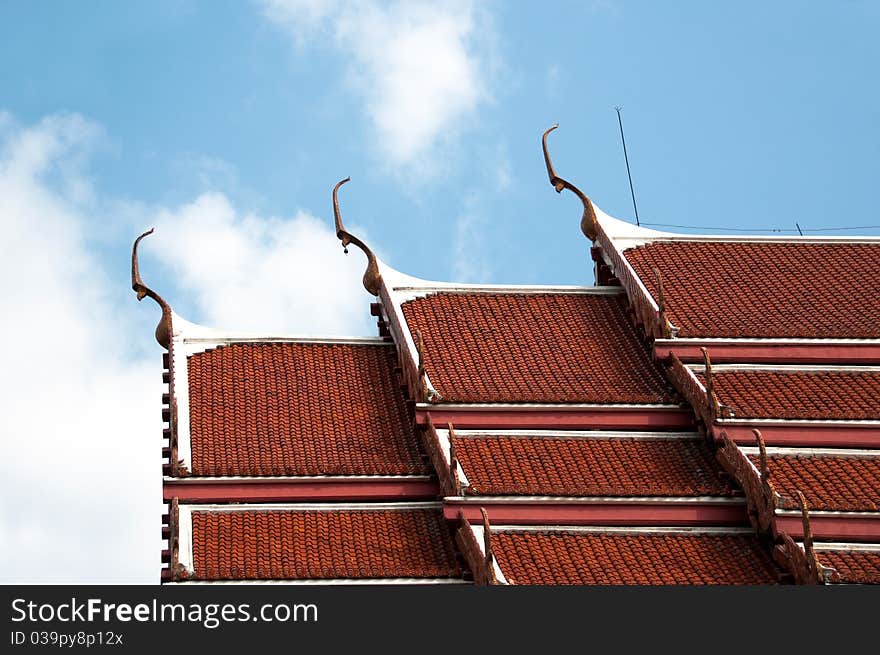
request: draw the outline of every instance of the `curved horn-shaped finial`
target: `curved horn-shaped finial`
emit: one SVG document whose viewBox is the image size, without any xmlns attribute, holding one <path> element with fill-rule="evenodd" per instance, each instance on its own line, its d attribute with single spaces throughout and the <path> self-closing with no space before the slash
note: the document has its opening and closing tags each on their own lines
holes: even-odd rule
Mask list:
<svg viewBox="0 0 880 655">
<path fill-rule="evenodd" d="M 768 480 L 770 475 L 768 465 L 766 446 L 761 431 L 753 427 L 752 431 L 757 443 L 759 450 L 759 458 L 760 474 L 762 482 L 766 482 Z"/>
<path fill-rule="evenodd" d="M 368 265 L 363 277 L 363 283 L 366 290 L 374 296 L 378 296 L 381 279 L 377 259 L 371 249 L 359 239 L 346 230 L 342 221 L 338 200 L 338 190 L 344 184 L 350 181 L 350 177 L 346 177 L 335 185 L 332 194 L 336 233 L 342 244 L 346 253 L 348 252 L 347 245 L 353 244 L 360 248 L 367 255 Z"/>
<path fill-rule="evenodd" d="M 804 543 L 805 549 L 812 550 L 813 548 L 813 537 L 810 522 L 809 506 L 803 493 L 797 488 L 795 492 L 798 501 L 799 509 L 801 510 L 804 535 Z"/>
<path fill-rule="evenodd" d="M 158 294 L 144 284 L 140 275 L 138 259 L 138 247 L 141 240 L 154 232 L 154 227 L 139 236 L 134 242 L 132 251 L 131 272 L 131 281 L 132 289 L 136 292 L 138 301 L 149 295 L 160 307 L 162 311 L 162 316 L 155 332 L 156 340 L 165 348 L 169 350 L 172 330 L 171 325 L 171 309 L 168 303 Z"/>
<path fill-rule="evenodd" d="M 835 571 L 826 569 L 819 561 L 818 557 L 815 551 L 813 537 L 810 520 L 809 507 L 806 499 L 803 493 L 798 488 L 795 492 L 798 500 L 798 504 L 801 511 L 803 532 L 803 548 L 807 559 L 807 563 L 810 576 L 810 582 L 823 584 L 827 580 L 833 580 L 835 575 Z"/>
<path fill-rule="evenodd" d="M 337 237 L 342 241 L 343 247 L 347 248 L 348 242 L 347 233 L 342 222 L 338 199 L 338 191 L 341 186 L 349 182 L 351 178 L 350 176 L 341 180 L 334 186 L 332 194 L 333 207 L 335 224 Z"/>
<path fill-rule="evenodd" d="M 558 176 L 553 165 L 551 160 L 547 143 L 547 136 L 559 127 L 557 123 L 543 133 L 542 140 L 542 145 L 544 157 L 550 182 L 559 194 L 563 189 L 567 189 L 576 195 L 582 202 L 584 209 L 581 221 L 581 229 L 585 236 L 592 241 L 595 241 L 598 233 L 598 221 L 591 201 L 582 191 L 566 180 Z"/>
<path fill-rule="evenodd" d="M 561 193 L 564 187 L 561 180 L 557 174 L 551 160 L 547 143 L 547 136 L 552 132 L 559 128 L 559 124 L 555 124 L 545 131 L 542 136 L 542 147 L 546 166 L 551 185 L 553 185 L 558 193 Z"/>
<path fill-rule="evenodd" d="M 484 542 L 483 546 L 484 554 L 484 565 L 486 572 L 487 584 L 497 584 L 497 579 L 494 568 L 495 560 L 492 545 L 492 539 L 490 522 L 488 514 L 484 507 L 480 508 L 483 527 L 483 536 Z"/>
<path fill-rule="evenodd" d="M 657 297 L 656 299 L 660 321 L 660 326 L 663 338 L 674 338 L 673 324 L 669 321 L 666 311 L 664 287 L 661 273 L 658 268 L 654 267 L 653 272 L 655 277 L 657 288 Z"/>
</svg>

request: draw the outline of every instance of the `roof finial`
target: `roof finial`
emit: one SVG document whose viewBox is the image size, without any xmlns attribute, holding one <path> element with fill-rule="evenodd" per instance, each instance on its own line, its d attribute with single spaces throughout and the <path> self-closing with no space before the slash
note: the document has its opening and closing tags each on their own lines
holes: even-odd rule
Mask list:
<svg viewBox="0 0 880 655">
<path fill-rule="evenodd" d="M 462 486 L 458 473 L 459 464 L 455 447 L 455 436 L 453 424 L 450 422 L 447 423 L 449 446 L 450 468 L 450 477 L 454 495 L 461 495 Z"/>
<path fill-rule="evenodd" d="M 585 236 L 592 241 L 595 241 L 598 233 L 598 221 L 592 203 L 588 197 L 575 186 L 566 180 L 558 176 L 553 166 L 550 156 L 547 144 L 547 138 L 548 134 L 558 128 L 558 124 L 552 125 L 552 127 L 545 131 L 542 137 L 542 144 L 544 157 L 550 182 L 559 194 L 563 189 L 567 189 L 575 194 L 583 202 L 584 210 L 581 221 L 581 229 Z"/>
<path fill-rule="evenodd" d="M 766 483 L 769 479 L 769 471 L 767 459 L 766 447 L 760 430 L 754 428 L 752 430 L 757 442 L 759 450 L 759 459 L 761 482 Z"/>
<path fill-rule="evenodd" d="M 136 292 L 138 301 L 149 295 L 162 309 L 162 316 L 155 332 L 156 339 L 164 348 L 169 349 L 172 331 L 171 324 L 171 309 L 167 302 L 155 292 L 144 284 L 139 273 L 138 252 L 138 247 L 141 240 L 154 232 L 154 227 L 139 236 L 134 242 L 132 252 L 131 277 L 132 289 Z"/>
<path fill-rule="evenodd" d="M 492 546 L 491 535 L 491 529 L 489 517 L 485 508 L 481 507 L 480 510 L 483 524 L 484 554 L 484 564 L 488 584 L 497 584 L 497 577 L 495 573 L 494 566 L 495 560 Z"/>
<path fill-rule="evenodd" d="M 653 272 L 655 276 L 658 292 L 657 302 L 658 306 L 658 309 L 661 314 L 665 313 L 665 297 L 662 276 L 658 268 L 654 267 Z"/>
<path fill-rule="evenodd" d="M 666 311 L 665 296 L 662 278 L 659 269 L 655 267 L 653 270 L 655 276 L 658 292 L 657 302 L 662 331 L 665 338 L 675 338 L 679 329 L 675 327 L 668 318 Z"/>
<path fill-rule="evenodd" d="M 378 296 L 380 287 L 381 277 L 376 257 L 370 248 L 359 239 L 346 230 L 342 221 L 338 200 L 338 190 L 344 184 L 351 180 L 347 177 L 335 185 L 332 193 L 335 224 L 337 237 L 341 240 L 345 253 L 349 252 L 347 246 L 351 243 L 360 248 L 367 255 L 368 265 L 363 277 L 363 283 L 366 290 L 374 296 Z"/>
<path fill-rule="evenodd" d="M 714 388 L 714 382 L 712 364 L 707 348 L 701 346 L 700 350 L 702 354 L 704 363 L 706 385 L 706 392 L 713 415 L 713 420 L 721 415 L 722 407 Z"/>
<path fill-rule="evenodd" d="M 420 397 L 420 402 L 437 402 L 442 400 L 441 394 L 435 389 L 429 387 L 428 383 L 425 360 L 424 347 L 424 342 L 421 331 L 416 329 L 413 334 L 414 342 L 417 358 L 417 381 Z"/>
<path fill-rule="evenodd" d="M 800 490 L 795 490 L 801 512 L 804 537 L 803 546 L 807 561 L 808 568 L 811 579 L 810 581 L 816 583 L 822 583 L 826 581 L 826 577 L 831 578 L 834 572 L 829 570 L 826 574 L 826 568 L 819 561 L 814 548 L 813 536 L 810 521 L 809 508 L 805 496 Z"/>
</svg>

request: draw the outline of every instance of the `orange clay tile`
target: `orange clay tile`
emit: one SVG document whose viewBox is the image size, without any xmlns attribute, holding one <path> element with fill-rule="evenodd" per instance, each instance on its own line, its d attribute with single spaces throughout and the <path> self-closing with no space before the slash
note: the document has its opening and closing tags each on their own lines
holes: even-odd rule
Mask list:
<svg viewBox="0 0 880 655">
<path fill-rule="evenodd" d="M 410 330 L 422 333 L 426 371 L 431 382 L 446 402 L 576 403 L 669 403 L 674 396 L 628 318 L 625 298 L 621 295 L 569 294 L 533 294 L 437 293 L 403 303 L 402 309 Z"/>
<path fill-rule="evenodd" d="M 421 453 L 394 369 L 397 363 L 393 346 L 373 345 L 288 343 L 234 344 L 190 356 L 188 364 L 193 475 L 209 476 L 245 475 L 250 476 L 294 475 L 423 474 L 431 472 Z"/>
<path fill-rule="evenodd" d="M 623 253 L 653 297 L 658 297 L 654 268 L 661 272 L 668 319 L 680 328 L 679 337 L 789 337 L 814 338 L 880 338 L 880 243 L 819 243 L 665 242 L 660 241 L 627 250 Z"/>
<path fill-rule="evenodd" d="M 709 449 L 702 441 L 675 439 L 640 440 L 620 438 L 457 437 L 454 441 L 457 456 L 470 484 L 469 492 L 486 495 L 609 496 L 708 496 L 731 495 L 731 486 L 717 475 L 718 468 Z"/>
<path fill-rule="evenodd" d="M 192 512 L 194 578 L 202 580 L 377 578 L 416 577 L 460 577 L 461 573 L 456 557 L 451 534 L 439 510 L 349 511 L 196 511 Z"/>
<path fill-rule="evenodd" d="M 862 551 L 856 550 L 850 551 L 834 550 L 824 551 L 816 552 L 821 564 L 836 569 L 840 576 L 840 582 L 845 583 L 868 584 L 880 584 L 880 551 Z"/>
<path fill-rule="evenodd" d="M 846 511 L 880 511 L 880 458 L 866 457 L 840 457 L 820 455 L 773 455 L 767 458 L 770 479 L 779 494 L 785 498 L 793 507 L 797 506 L 797 489 L 803 493 L 811 510 Z M 750 454 L 750 459 L 759 467 L 759 456 Z"/>
<path fill-rule="evenodd" d="M 750 584 L 775 584 L 778 580 L 778 569 L 754 536 L 739 534 L 708 535 L 704 534 L 651 533 L 633 534 L 558 532 L 497 532 L 492 534 L 492 546 L 499 565 L 508 581 L 513 584 L 636 585 L 717 584 L 727 585 Z"/>
<path fill-rule="evenodd" d="M 737 418 L 824 419 L 868 420 L 880 419 L 880 372 L 831 371 L 724 370 L 713 373 L 714 390 L 722 403 L 731 407 Z"/>
</svg>

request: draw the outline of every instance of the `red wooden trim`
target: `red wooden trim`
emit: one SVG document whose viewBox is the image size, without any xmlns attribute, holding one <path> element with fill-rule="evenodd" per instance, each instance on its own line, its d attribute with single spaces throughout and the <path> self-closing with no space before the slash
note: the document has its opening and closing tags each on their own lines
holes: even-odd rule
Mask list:
<svg viewBox="0 0 880 655">
<path fill-rule="evenodd" d="M 459 551 L 467 563 L 469 569 L 473 575 L 475 584 L 484 585 L 489 584 L 490 577 L 485 556 L 484 556 L 470 524 L 463 517 L 459 517 L 459 523 L 458 528 L 455 532 L 455 540 Z"/>
<path fill-rule="evenodd" d="M 755 423 L 715 424 L 712 428 L 712 434 L 716 441 L 720 443 L 723 430 L 737 445 L 755 446 L 755 439 L 752 428 L 759 429 L 767 446 L 854 448 L 880 448 L 880 425 L 866 426 L 828 424 L 824 425 L 776 425 L 757 422 Z"/>
<path fill-rule="evenodd" d="M 711 424 L 718 415 L 718 401 L 717 396 L 714 392 L 710 393 L 708 387 L 700 383 L 693 371 L 686 367 L 674 353 L 670 358 L 670 362 L 666 369 L 667 378 L 694 410 L 696 416 L 706 424 Z"/>
<path fill-rule="evenodd" d="M 499 525 L 581 525 L 614 526 L 747 526 L 748 521 L 745 503 L 713 504 L 632 503 L 594 504 L 562 503 L 489 503 L 482 505 L 447 500 L 444 503 L 444 517 L 449 520 L 457 520 L 460 511 L 468 521 L 481 521 L 480 507 L 486 508 L 491 523 Z"/>
<path fill-rule="evenodd" d="M 829 516 L 818 516 L 814 511 L 810 516 L 810 525 L 814 539 L 820 539 L 838 541 L 871 542 L 880 541 L 880 512 L 871 515 L 851 516 L 844 514 Z M 788 515 L 775 515 L 775 531 L 779 533 L 784 532 L 795 538 L 804 538 L 802 517 L 799 513 Z"/>
<path fill-rule="evenodd" d="M 638 275 L 626 259 L 623 251 L 617 247 L 614 241 L 605 231 L 600 222 L 594 245 L 600 249 L 603 258 L 613 270 L 614 275 L 625 290 L 637 324 L 643 324 L 646 334 L 651 337 L 662 337 L 666 329 L 666 322 L 656 306 L 656 303 L 645 287 Z"/>
<path fill-rule="evenodd" d="M 745 340 L 741 342 L 691 342 L 680 344 L 663 343 L 654 345 L 653 356 L 655 360 L 664 361 L 673 352 L 685 363 L 702 363 L 701 347 L 707 347 L 714 363 L 744 363 L 819 364 L 860 364 L 865 365 L 880 364 L 880 343 L 825 344 L 821 343 L 763 343 L 756 341 Z"/>
<path fill-rule="evenodd" d="M 379 294 L 380 304 L 384 312 L 387 325 L 397 352 L 403 382 L 406 387 L 408 398 L 422 400 L 421 381 L 418 374 L 418 362 L 414 361 L 406 341 L 406 337 L 409 332 L 409 328 L 400 322 L 396 314 L 396 306 L 392 299 L 392 291 L 382 279 Z"/>
<path fill-rule="evenodd" d="M 426 428 L 418 431 L 420 434 L 423 447 L 429 458 L 439 479 L 440 494 L 444 496 L 460 494 L 460 490 L 456 489 L 450 467 L 443 452 L 435 426 L 429 423 Z M 444 428 L 447 426 L 440 426 Z"/>
<path fill-rule="evenodd" d="M 336 501 L 436 499 L 440 493 L 437 480 L 388 480 L 374 481 L 361 479 L 324 481 L 317 479 L 313 481 L 244 481 L 239 480 L 203 482 L 165 480 L 163 486 L 163 495 L 166 500 L 176 496 L 180 502 L 194 503 L 229 502 Z"/>
<path fill-rule="evenodd" d="M 661 430 L 692 429 L 694 418 L 691 410 L 682 408 L 662 409 L 615 408 L 611 406 L 604 408 L 571 410 L 535 407 L 518 409 L 495 409 L 488 407 L 462 409 L 444 408 L 441 404 L 427 408 L 416 408 L 416 420 L 419 425 L 426 425 L 429 415 L 435 425 L 445 426 L 450 421 L 456 428 L 467 429 L 618 429 Z"/>
</svg>

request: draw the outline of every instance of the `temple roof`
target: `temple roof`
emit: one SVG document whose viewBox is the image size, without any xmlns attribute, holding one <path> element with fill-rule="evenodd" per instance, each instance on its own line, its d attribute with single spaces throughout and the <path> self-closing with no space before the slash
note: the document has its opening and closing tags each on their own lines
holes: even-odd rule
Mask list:
<svg viewBox="0 0 880 655">
<path fill-rule="evenodd" d="M 782 502 L 789 507 L 797 507 L 797 490 L 804 494 L 811 510 L 816 511 L 861 512 L 880 512 L 880 451 L 856 451 L 845 449 L 770 449 L 766 452 L 770 480 L 775 490 L 782 498 Z M 755 448 L 744 449 L 756 467 L 760 467 L 760 457 Z"/>
<path fill-rule="evenodd" d="M 853 544 L 821 544 L 815 550 L 820 563 L 835 570 L 838 577 L 837 582 L 848 584 L 880 584 L 880 548 L 875 545 L 866 547 Z"/>
<path fill-rule="evenodd" d="M 580 228 L 592 242 L 598 286 L 481 285 L 423 280 L 391 269 L 343 225 L 335 186 L 333 198 L 337 237 L 367 256 L 363 283 L 374 302 L 380 337 L 337 339 L 269 334 L 245 335 L 197 326 L 181 318 L 141 280 L 133 252 L 132 284 L 139 298 L 150 296 L 163 308 L 157 338 L 167 350 L 165 408 L 168 465 L 162 491 L 168 503 L 168 577 L 174 580 L 486 581 L 519 584 L 766 584 L 778 582 L 878 582 L 880 532 L 880 238 L 772 238 L 676 235 L 638 227 L 606 215 L 573 185 L 555 174 L 544 136 L 545 158 L 553 187 L 574 192 L 585 204 Z"/>
<path fill-rule="evenodd" d="M 772 237 L 676 234 L 647 229 L 614 219 L 595 207 L 597 221 L 596 254 L 628 291 L 631 303 L 649 305 L 656 313 L 661 307 L 679 338 L 870 339 L 880 339 L 880 237 Z"/>
<path fill-rule="evenodd" d="M 770 242 L 719 241 L 657 241 L 625 250 L 623 254 L 655 299 L 659 294 L 654 269 L 662 273 L 667 314 L 671 322 L 678 327 L 680 337 L 880 338 L 880 242 L 860 243 L 786 241 Z"/>
<path fill-rule="evenodd" d="M 721 403 L 730 409 L 733 416 L 743 418 L 812 419 L 851 420 L 880 420 L 880 368 L 773 368 L 751 367 L 715 367 L 712 376 L 713 388 Z M 698 370 L 697 376 L 705 385 L 705 374 Z"/>
<path fill-rule="evenodd" d="M 569 528 L 523 529 L 499 527 L 492 530 L 491 543 L 501 571 L 509 584 L 643 585 L 776 584 L 782 574 L 750 530 L 729 529 L 706 531 L 652 529 L 636 530 L 597 530 Z"/>
<path fill-rule="evenodd" d="M 234 580 L 258 580 L 397 579 L 401 578 L 448 579 L 461 578 L 461 572 L 450 532 L 437 506 L 389 505 L 382 506 L 301 506 L 294 508 L 279 506 L 215 506 L 204 508 L 195 505 L 188 510 L 192 542 L 191 579 L 209 581 Z"/>
<path fill-rule="evenodd" d="M 561 432 L 540 435 L 469 433 L 458 430 L 453 438 L 455 452 L 468 482 L 468 494 L 589 497 L 702 496 L 729 496 L 734 492 L 728 481 L 719 477 L 717 465 L 709 448 L 696 434 L 688 435 L 655 433 L 638 436 Z"/>
<path fill-rule="evenodd" d="M 626 317 L 626 301 L 622 294 L 590 291 L 563 293 L 520 293 L 513 290 L 506 293 L 476 292 L 437 292 L 402 303 L 402 310 L 409 330 L 421 334 L 425 371 L 442 402 L 495 403 L 605 403 L 660 404 L 673 402 L 674 396 Z"/>
<path fill-rule="evenodd" d="M 192 447 L 192 474 L 210 476 L 357 475 L 430 474 L 430 466 L 422 457 L 395 370 L 396 356 L 392 345 L 377 339 L 374 343 L 337 341 L 311 342 L 234 342 L 190 355 L 188 365 L 190 436 Z"/>
</svg>

